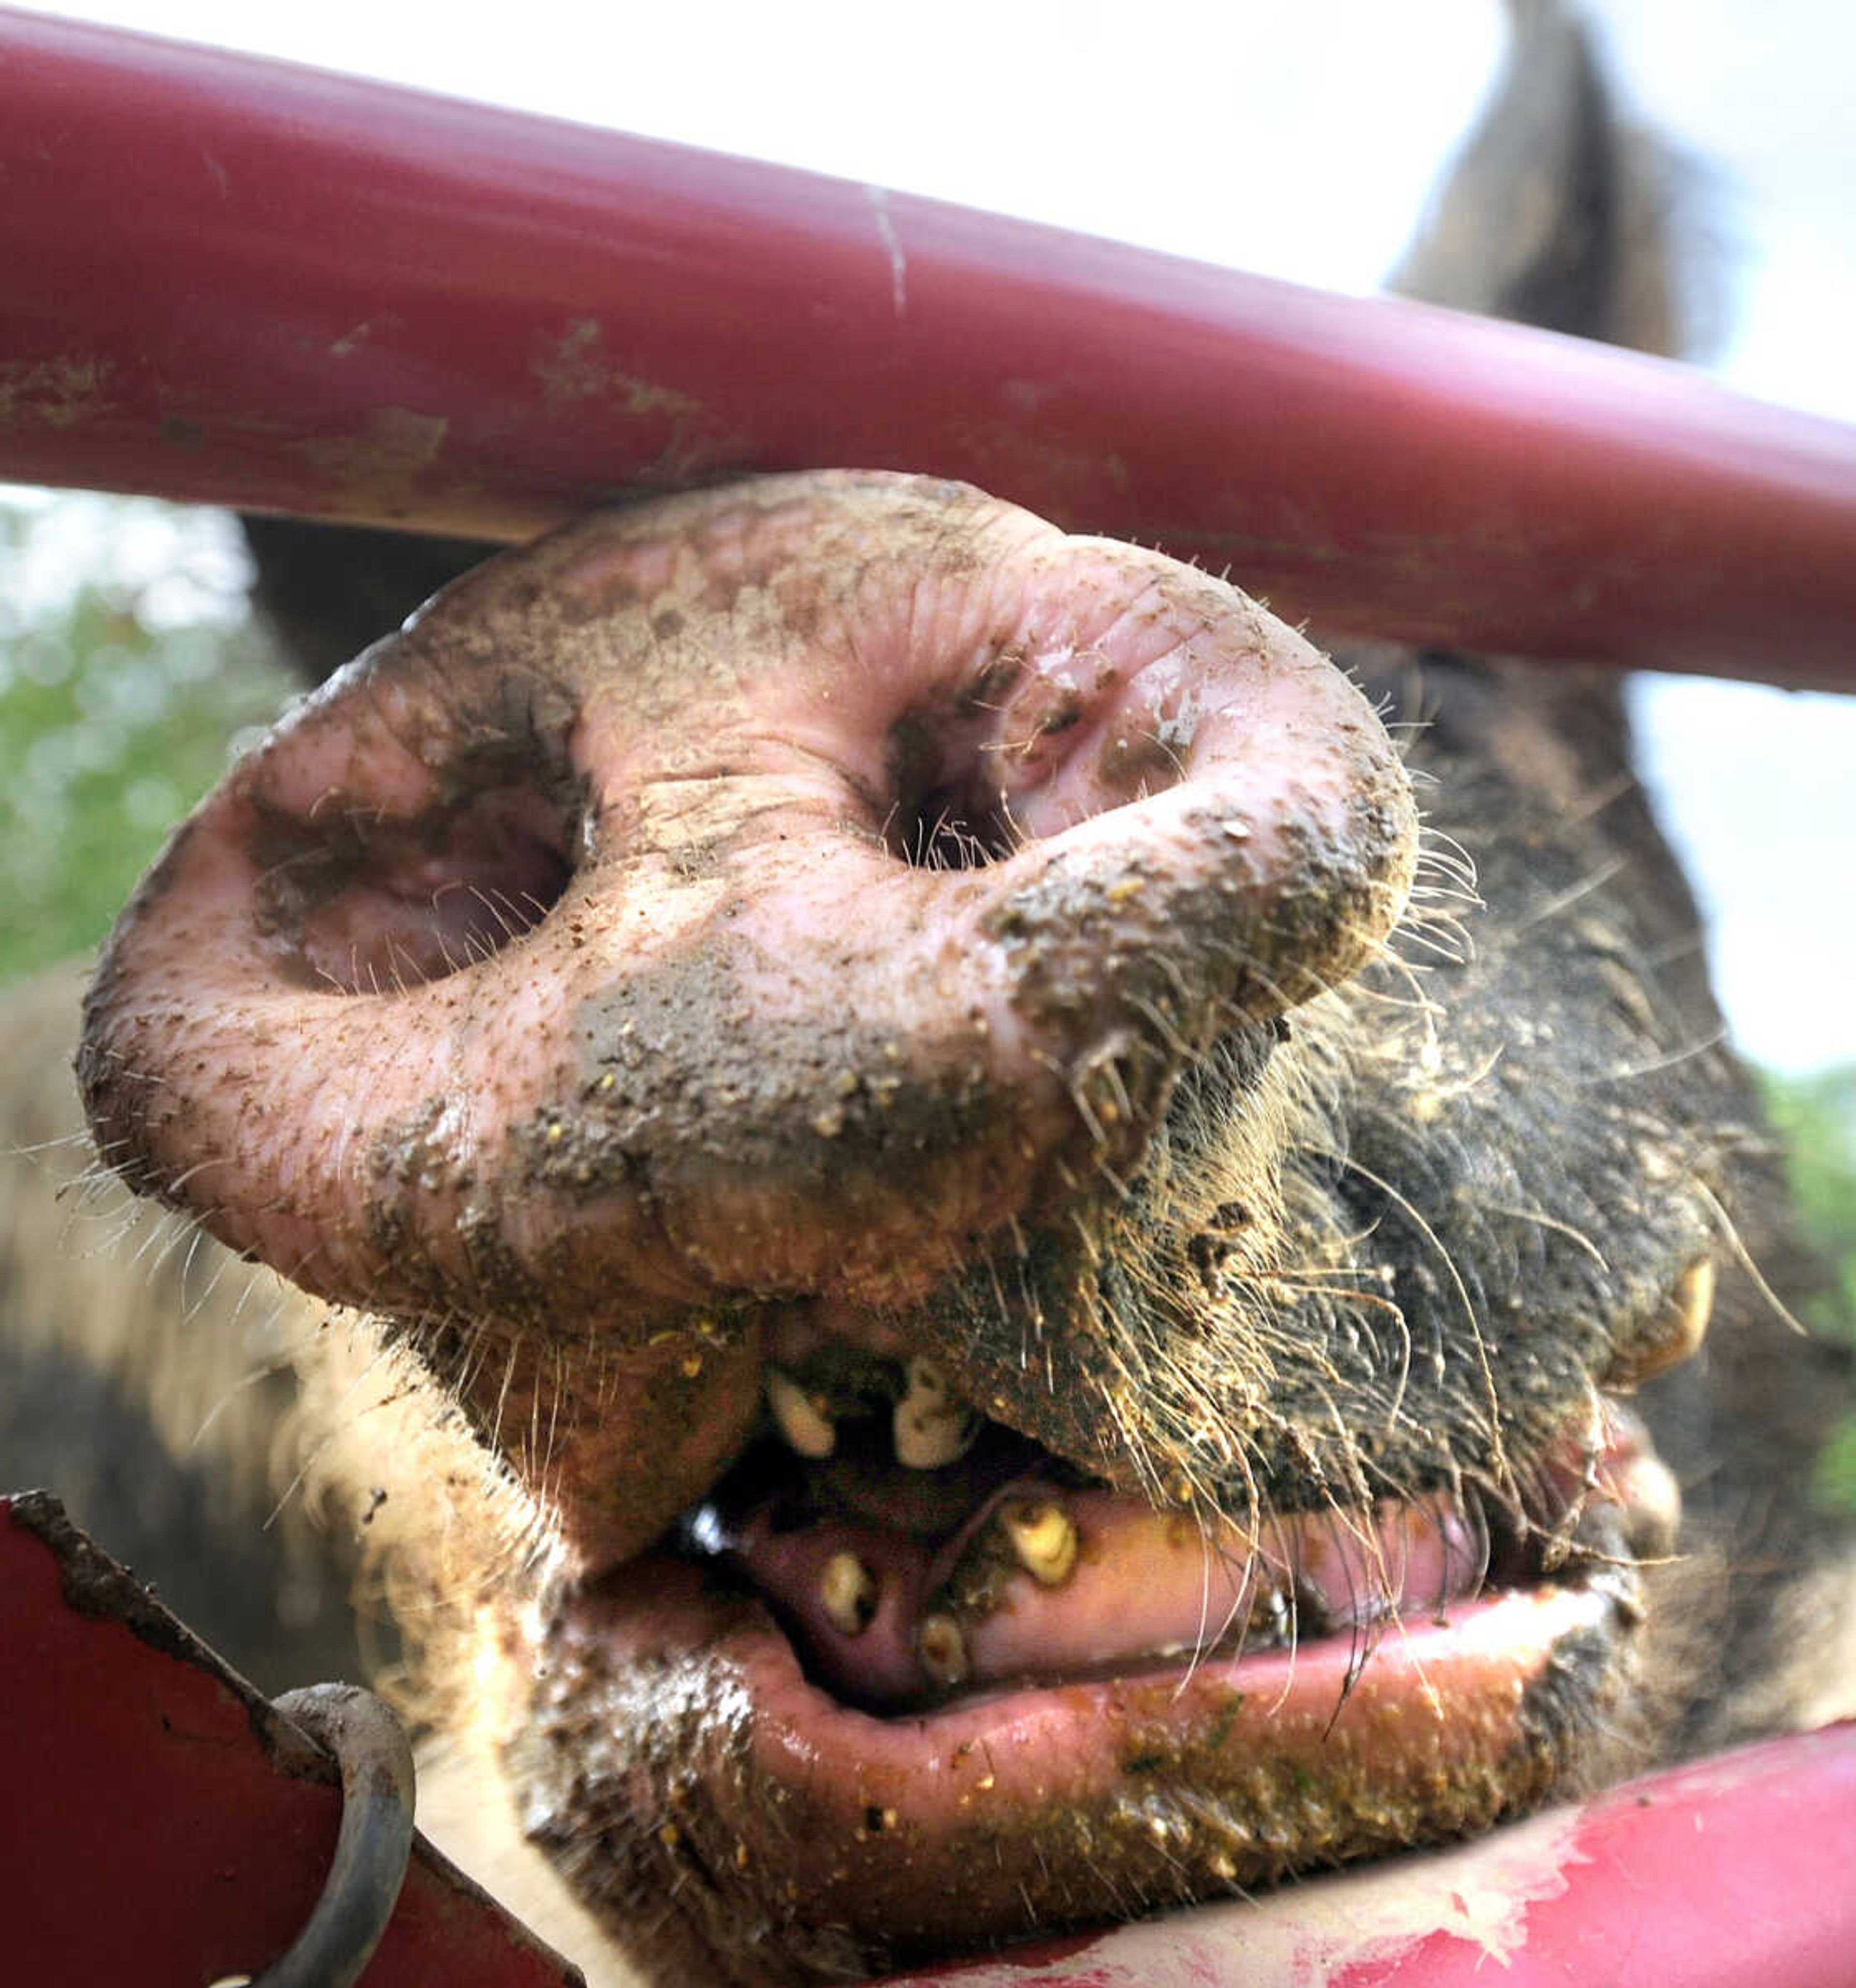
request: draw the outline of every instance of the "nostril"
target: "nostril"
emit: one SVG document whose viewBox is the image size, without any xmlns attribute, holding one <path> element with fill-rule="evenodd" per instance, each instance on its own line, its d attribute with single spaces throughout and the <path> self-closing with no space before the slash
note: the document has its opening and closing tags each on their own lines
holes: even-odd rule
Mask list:
<svg viewBox="0 0 1856 1988">
<path fill-rule="evenodd" d="M 925 651 L 934 688 L 890 724 L 885 741 L 889 810 L 884 834 L 890 853 L 916 868 L 971 870 L 997 863 L 1090 820 L 1230 767 L 1254 768 L 1256 743 L 1292 675 L 1245 664 L 1271 652 L 1272 638 L 1240 596 L 1208 593 L 1182 568 L 1157 575 L 1148 560 L 1126 549 L 1074 539 L 1065 559 L 1031 566 L 1009 627 L 992 627 L 980 641 L 911 623 L 910 636 Z"/>
<path fill-rule="evenodd" d="M 978 796 L 954 785 L 940 785 L 918 797 L 899 800 L 886 827 L 886 840 L 892 854 L 914 868 L 941 871 L 977 869 L 1009 857 L 1025 839 L 1014 830 L 1008 811 L 997 799 Z"/>
<path fill-rule="evenodd" d="M 950 712 L 931 709 L 912 711 L 891 724 L 886 742 L 888 809 L 882 826 L 883 840 L 892 857 L 914 868 L 940 871 L 981 868 L 1013 854 L 1024 840 L 1014 830 L 994 778 L 983 735 L 983 722 L 971 712 Z"/>
<path fill-rule="evenodd" d="M 492 957 L 538 924 L 562 896 L 572 873 L 571 827 L 553 803 L 531 788 L 493 786 L 405 820 L 384 820 L 358 810 L 325 813 L 309 822 L 271 817 L 258 832 L 259 926 L 278 940 L 306 983 L 343 992 L 376 993 L 438 980 Z"/>
</svg>

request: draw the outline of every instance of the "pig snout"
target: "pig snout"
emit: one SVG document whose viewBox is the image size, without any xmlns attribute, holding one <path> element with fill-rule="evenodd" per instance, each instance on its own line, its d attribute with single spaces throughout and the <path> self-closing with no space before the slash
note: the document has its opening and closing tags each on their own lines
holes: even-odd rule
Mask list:
<svg viewBox="0 0 1856 1988">
<path fill-rule="evenodd" d="M 911 1303 L 1018 1222 L 1104 1190 L 1138 1159 L 1181 1073 L 1221 1031 L 1276 1013 L 1349 974 L 1384 940 L 1408 893 L 1416 830 L 1403 769 L 1363 698 L 1310 647 L 1228 585 L 1146 550 L 1075 537 L 960 485 L 843 472 L 777 478 L 594 516 L 469 575 L 295 710 L 181 829 L 123 917 L 90 992 L 80 1073 L 102 1151 L 129 1177 L 318 1293 L 397 1316 L 493 1368 L 501 1411 L 540 1413 L 540 1365 L 482 1361 L 484 1344 L 598 1351 L 606 1378 L 597 1450 L 555 1467 L 601 1479 L 655 1431 L 664 1493 L 615 1525 L 628 1538 L 676 1508 L 755 1413 L 760 1358 L 737 1315 L 760 1300 L 808 1295 L 860 1307 Z"/>
</svg>

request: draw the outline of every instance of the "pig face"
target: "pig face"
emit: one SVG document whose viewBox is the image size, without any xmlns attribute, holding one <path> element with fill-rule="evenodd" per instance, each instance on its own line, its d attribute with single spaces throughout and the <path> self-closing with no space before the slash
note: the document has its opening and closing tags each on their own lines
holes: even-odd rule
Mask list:
<svg viewBox="0 0 1856 1988">
<path fill-rule="evenodd" d="M 544 1539 L 519 1584 L 500 1561 L 472 1608 L 520 1697 L 499 1729 L 526 1825 L 612 1935 L 666 1980 L 808 1980 L 1190 1899 L 1485 1822 L 1536 1799 L 1620 1723 L 1642 1601 L 1636 1562 L 1670 1547 L 1674 1487 L 1617 1391 L 1693 1348 L 1707 1320 L 1739 1095 L 1616 877 L 1605 809 L 1573 747 L 1384 666 L 1374 687 L 1413 727 L 1402 754 L 1356 685 L 1234 589 L 1151 553 L 1075 539 L 962 487 L 848 472 L 773 479 L 595 517 L 466 578 L 302 705 L 181 830 L 124 916 L 89 997 L 81 1076 L 101 1148 L 128 1177 L 324 1297 L 371 1308 L 442 1379 Z M 1466 839 L 1493 832 L 1499 915 L 1478 922 Z"/>
</svg>

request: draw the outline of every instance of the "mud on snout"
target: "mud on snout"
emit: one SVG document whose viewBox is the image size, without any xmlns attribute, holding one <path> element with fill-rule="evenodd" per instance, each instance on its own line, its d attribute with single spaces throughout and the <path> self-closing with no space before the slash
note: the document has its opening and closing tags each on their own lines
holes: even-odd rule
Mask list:
<svg viewBox="0 0 1856 1988">
<path fill-rule="evenodd" d="M 1460 1026 L 1437 991 L 1501 1006 L 1506 943 L 1475 956 L 1456 937 L 1465 879 L 1419 867 L 1409 773 L 1359 688 L 1235 589 L 1146 551 L 1075 537 L 962 486 L 849 472 L 774 479 L 596 516 L 470 575 L 297 709 L 180 830 L 118 925 L 89 999 L 80 1073 L 99 1144 L 127 1177 L 321 1295 L 376 1310 L 421 1348 L 561 1541 L 513 1766 L 530 1829 L 615 1930 L 651 1923 L 646 1956 L 668 1978 L 800 1979 L 1194 1896 L 1491 1818 L 1546 1787 L 1617 1685 L 1634 1555 L 1668 1545 L 1672 1493 L 1630 1417 L 1603 1391 L 1686 1351 L 1705 1321 L 1714 1156 L 1702 1138 L 1587 1081 L 1642 1045 L 1636 1019 L 1587 1029 L 1518 1097 L 1489 1023 Z"/>
</svg>

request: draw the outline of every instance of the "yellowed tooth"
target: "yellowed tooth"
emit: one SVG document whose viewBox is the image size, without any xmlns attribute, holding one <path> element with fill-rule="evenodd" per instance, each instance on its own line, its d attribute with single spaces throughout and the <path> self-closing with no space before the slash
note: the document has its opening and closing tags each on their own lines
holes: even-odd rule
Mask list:
<svg viewBox="0 0 1856 1988">
<path fill-rule="evenodd" d="M 879 1586 L 869 1567 L 856 1556 L 845 1550 L 831 1554 L 821 1572 L 818 1591 L 820 1601 L 828 1618 L 843 1635 L 855 1637 L 868 1628 L 877 1611 Z"/>
<path fill-rule="evenodd" d="M 1663 1306 L 1638 1341 L 1614 1362 L 1604 1377 L 1607 1384 L 1626 1388 L 1657 1375 L 1688 1359 L 1699 1349 L 1710 1321 L 1716 1280 L 1713 1258 L 1704 1255 L 1690 1263 L 1677 1280 Z"/>
<path fill-rule="evenodd" d="M 936 1469 L 957 1459 L 970 1447 L 977 1432 L 978 1418 L 969 1405 L 952 1391 L 944 1375 L 933 1362 L 918 1356 L 907 1362 L 905 1393 L 895 1405 L 892 1422 L 893 1443 L 897 1459 L 907 1467 L 920 1469 Z"/>
<path fill-rule="evenodd" d="M 943 1611 L 934 1611 L 922 1618 L 917 1631 L 917 1652 L 923 1671 L 932 1683 L 946 1689 L 964 1682 L 970 1672 L 970 1661 L 964 1632 L 956 1618 Z"/>
<path fill-rule="evenodd" d="M 774 1422 L 787 1445 L 802 1456 L 818 1460 L 831 1456 L 836 1446 L 836 1429 L 818 1403 L 790 1376 L 777 1368 L 768 1368 L 764 1379 L 765 1395 Z"/>
<path fill-rule="evenodd" d="M 1001 1512 L 1001 1523 L 1016 1559 L 1040 1585 L 1055 1587 L 1067 1581 L 1076 1563 L 1079 1540 L 1075 1522 L 1061 1505 L 1052 1502 L 1031 1500 L 1006 1506 Z"/>
<path fill-rule="evenodd" d="M 1715 1266 L 1712 1256 L 1703 1256 L 1689 1265 L 1677 1280 L 1666 1304 L 1661 1321 L 1666 1330 L 1661 1345 L 1665 1364 L 1674 1365 L 1698 1351 L 1710 1322 L 1716 1281 Z"/>
</svg>

